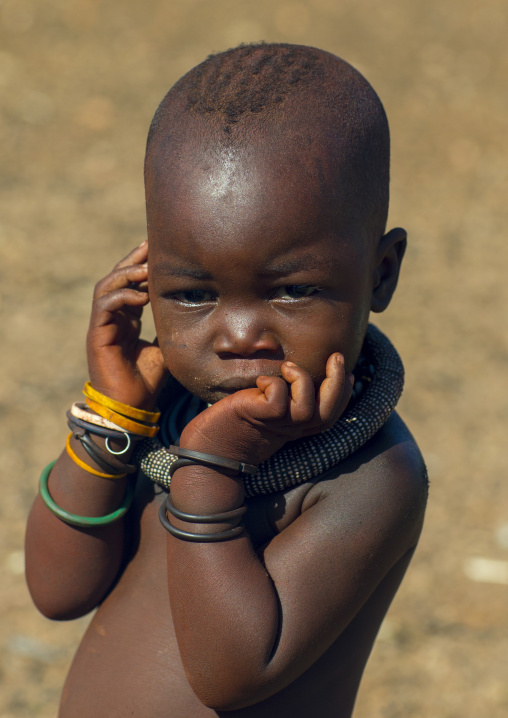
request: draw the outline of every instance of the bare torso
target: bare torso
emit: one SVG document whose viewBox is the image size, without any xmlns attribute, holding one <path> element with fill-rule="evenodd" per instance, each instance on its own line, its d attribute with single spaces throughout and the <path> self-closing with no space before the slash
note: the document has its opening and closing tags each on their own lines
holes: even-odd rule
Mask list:
<svg viewBox="0 0 508 718">
<path fill-rule="evenodd" d="M 399 585 L 413 553 L 413 546 L 409 545 L 348 626 L 314 665 L 279 693 L 253 706 L 222 713 L 205 707 L 194 694 L 186 678 L 175 637 L 168 597 L 166 567 L 166 535 L 158 520 L 158 508 L 165 495 L 145 478 L 139 482 L 137 517 L 133 516 L 133 526 L 138 526 L 137 535 L 132 535 L 131 557 L 117 584 L 99 608 L 78 650 L 66 682 L 62 699 L 60 718 L 89 718 L 136 716 L 147 718 L 197 718 L 216 715 L 226 715 L 232 718 L 272 718 L 290 715 L 295 718 L 318 714 L 321 718 L 346 718 L 351 715 L 360 679 L 381 622 Z M 246 522 L 252 541 L 260 552 L 273 536 L 286 528 L 300 514 L 304 500 L 314 491 L 321 501 L 341 490 L 341 476 L 317 483 L 308 483 L 279 494 L 250 499 Z M 415 530 L 415 543 L 419 532 L 418 526 Z"/>
</svg>

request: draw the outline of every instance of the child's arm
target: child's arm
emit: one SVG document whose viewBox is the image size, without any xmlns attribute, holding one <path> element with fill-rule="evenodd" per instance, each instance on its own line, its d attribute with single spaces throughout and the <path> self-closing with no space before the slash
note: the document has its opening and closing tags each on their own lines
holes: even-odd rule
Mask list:
<svg viewBox="0 0 508 718">
<path fill-rule="evenodd" d="M 26 571 L 28 585 L 35 603 L 44 614 L 53 618 L 72 618 L 85 614 L 96 606 L 104 596 L 118 573 L 124 551 L 124 519 L 102 527 L 88 528 L 74 527 L 58 519 L 37 495 L 29 517 L 26 538 Z M 96 285 L 87 345 L 90 379 L 95 389 L 123 403 L 144 408 L 152 408 L 165 373 L 159 348 L 139 340 L 141 310 L 148 301 L 147 293 L 129 287 L 132 282 L 145 282 L 147 275 L 146 265 L 147 245 L 143 243 L 118 264 L 112 272 Z M 50 473 L 49 492 L 59 506 L 72 513 L 82 516 L 103 516 L 117 510 L 126 491 L 126 479 L 102 479 L 77 466 L 65 450 Z M 91 459 L 77 440 L 72 438 L 71 447 L 81 460 L 96 470 L 102 470 Z M 99 445 L 100 437 L 93 439 Z"/>
<path fill-rule="evenodd" d="M 205 704 L 216 709 L 231 710 L 254 704 L 280 691 L 312 665 L 341 634 L 385 576 L 400 562 L 397 573 L 418 540 L 423 506 L 420 484 L 415 478 L 415 463 L 408 452 L 396 444 L 383 457 L 383 467 L 373 472 L 368 465 L 311 490 L 304 501 L 301 515 L 268 544 L 260 561 L 246 533 L 231 540 L 214 543 L 191 543 L 168 535 L 168 585 L 174 624 L 185 669 L 193 689 Z M 183 431 L 181 447 L 255 463 L 265 459 L 289 434 L 294 438 L 315 431 L 321 420 L 325 427 L 333 422 L 349 397 L 341 361 L 335 364 L 333 355 L 328 362 L 327 377 L 315 404 L 311 378 L 296 367 L 283 367 L 283 376 L 292 388 L 289 403 L 285 381 L 263 378 L 256 389 L 236 393 L 202 413 Z M 172 480 L 172 503 L 181 511 L 195 515 L 230 511 L 243 503 L 242 481 L 209 468 L 194 466 L 177 469 Z M 191 532 L 203 529 L 198 525 L 180 523 L 170 515 L 172 524 Z"/>
</svg>

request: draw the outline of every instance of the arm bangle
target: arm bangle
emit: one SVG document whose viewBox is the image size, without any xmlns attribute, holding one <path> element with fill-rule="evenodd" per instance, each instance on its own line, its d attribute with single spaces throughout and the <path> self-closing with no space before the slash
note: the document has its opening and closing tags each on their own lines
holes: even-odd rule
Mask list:
<svg viewBox="0 0 508 718">
<path fill-rule="evenodd" d="M 165 510 L 174 517 L 183 521 L 192 523 L 207 524 L 219 523 L 237 520 L 237 523 L 246 511 L 247 507 L 243 505 L 235 509 L 221 513 L 204 515 L 197 515 L 185 513 L 177 509 L 172 502 L 169 493 L 165 503 Z"/>
<path fill-rule="evenodd" d="M 167 517 L 165 504 L 162 504 L 159 510 L 159 518 L 162 525 L 169 533 L 177 538 L 191 542 L 202 542 L 207 543 L 224 541 L 236 537 L 244 531 L 243 524 L 221 532 L 205 534 L 198 534 L 180 530 L 171 524 Z"/>
<path fill-rule="evenodd" d="M 100 416 L 112 422 L 122 429 L 125 429 L 127 432 L 148 437 L 154 437 L 157 433 L 159 429 L 158 425 L 153 425 L 143 424 L 128 418 L 102 405 L 87 397 L 86 400 L 87 405 Z"/>
<path fill-rule="evenodd" d="M 89 433 L 109 439 L 126 440 L 126 447 L 119 453 L 126 453 L 132 445 L 134 437 L 130 434 L 120 429 L 119 431 L 98 425 L 92 421 L 86 420 L 77 416 L 71 411 L 67 411 L 66 416 L 69 427 L 72 431 L 76 427 L 84 429 Z M 104 421 L 102 418 L 95 415 L 97 419 Z M 94 415 L 90 413 L 89 416 L 91 420 Z"/>
<path fill-rule="evenodd" d="M 98 414 L 90 410 L 86 402 L 73 402 L 70 412 L 73 417 L 94 425 L 103 429 L 109 429 L 118 433 L 128 433 L 123 428 L 112 422 L 104 418 Z"/>
<path fill-rule="evenodd" d="M 156 424 L 160 416 L 160 412 L 150 412 L 124 404 L 105 395 L 93 388 L 88 380 L 83 389 L 83 394 L 87 397 L 98 403 L 104 407 L 119 413 L 128 418 L 147 423 Z"/>
<path fill-rule="evenodd" d="M 66 511 L 56 504 L 50 494 L 48 486 L 48 481 L 49 475 L 56 462 L 56 460 L 47 465 L 41 475 L 39 488 L 41 497 L 48 509 L 61 520 L 68 524 L 81 527 L 90 527 L 108 525 L 118 520 L 126 513 L 132 502 L 133 494 L 133 486 L 128 482 L 123 501 L 119 508 L 111 513 L 101 517 L 87 517 L 74 514 Z"/>
<path fill-rule="evenodd" d="M 72 433 L 68 435 L 66 443 L 66 449 L 67 453 L 74 463 L 86 471 L 86 472 L 102 478 L 110 479 L 114 479 L 123 478 L 127 473 L 119 474 L 108 474 L 100 472 L 94 469 L 87 464 L 79 458 L 73 450 L 70 444 L 70 440 L 73 434 Z"/>
<path fill-rule="evenodd" d="M 72 435 L 79 441 L 90 457 L 96 463 L 106 472 L 118 475 L 124 474 L 134 474 L 137 470 L 137 466 L 133 464 L 128 464 L 123 462 L 119 459 L 103 450 L 92 439 L 89 433 L 85 430 L 75 430 Z"/>
<path fill-rule="evenodd" d="M 201 464 L 207 466 L 223 468 L 233 471 L 237 474 L 239 473 L 256 474 L 258 471 L 258 466 L 249 464 L 242 462 L 201 452 L 171 445 L 169 450 L 173 454 L 184 459 L 190 459 L 194 463 Z"/>
</svg>

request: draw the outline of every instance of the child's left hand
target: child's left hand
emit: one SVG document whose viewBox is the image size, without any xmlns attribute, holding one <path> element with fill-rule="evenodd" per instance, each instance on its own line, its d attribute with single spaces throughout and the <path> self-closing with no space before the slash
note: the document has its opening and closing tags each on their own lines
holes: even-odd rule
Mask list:
<svg viewBox="0 0 508 718">
<path fill-rule="evenodd" d="M 181 446 L 254 464 L 258 464 L 267 459 L 287 442 L 324 431 L 332 427 L 345 409 L 350 398 L 353 384 L 353 374 L 345 372 L 343 355 L 335 353 L 329 357 L 326 367 L 326 376 L 316 392 L 311 376 L 303 369 L 291 362 L 283 362 L 281 369 L 282 377 L 259 376 L 257 380 L 257 388 L 241 390 L 219 401 L 198 415 L 184 430 L 181 437 Z"/>
</svg>

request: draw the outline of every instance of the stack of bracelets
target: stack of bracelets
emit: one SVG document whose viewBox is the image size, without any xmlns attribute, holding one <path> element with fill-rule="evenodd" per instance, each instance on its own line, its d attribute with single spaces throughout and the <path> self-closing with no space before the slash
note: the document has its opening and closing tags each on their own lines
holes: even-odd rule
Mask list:
<svg viewBox="0 0 508 718">
<path fill-rule="evenodd" d="M 160 412 L 149 412 L 126 405 L 102 394 L 95 390 L 88 381 L 83 388 L 87 403 L 74 403 L 66 416 L 71 432 L 67 438 L 66 447 L 67 454 L 78 466 L 87 472 L 104 479 L 118 479 L 137 473 L 137 465 L 128 464 L 117 457 L 124 456 L 128 452 L 136 441 L 155 436 L 159 428 L 158 423 Z M 125 495 L 121 505 L 117 510 L 105 516 L 95 517 L 86 517 L 70 513 L 58 506 L 51 496 L 48 487 L 48 478 L 56 461 L 52 461 L 43 471 L 40 480 L 40 494 L 47 507 L 61 520 L 72 525 L 86 527 L 110 524 L 123 516 L 130 506 L 133 496 L 133 483 L 128 482 Z M 71 444 L 72 435 L 79 441 L 89 456 L 103 471 L 99 471 L 80 459 L 73 450 Z M 105 439 L 104 448 L 100 447 L 93 439 L 94 435 Z M 119 450 L 114 450 L 110 444 L 111 439 L 124 446 Z"/>
<path fill-rule="evenodd" d="M 159 512 L 159 518 L 162 525 L 170 534 L 180 539 L 193 542 L 215 542 L 234 538 L 243 532 L 245 526 L 241 523 L 243 514 L 248 510 L 245 504 L 229 511 L 215 514 L 198 515 L 185 513 L 174 507 L 169 492 L 165 501 L 161 506 Z M 177 469 L 185 466 L 198 465 L 226 470 L 233 475 L 246 474 L 257 474 L 259 466 L 172 445 L 168 451 L 179 457 L 171 466 L 169 473 L 171 478 Z M 218 532 L 204 533 L 194 533 L 182 530 L 173 525 L 168 518 L 168 514 L 181 521 L 190 523 L 212 525 L 225 524 L 227 528 Z"/>
</svg>

